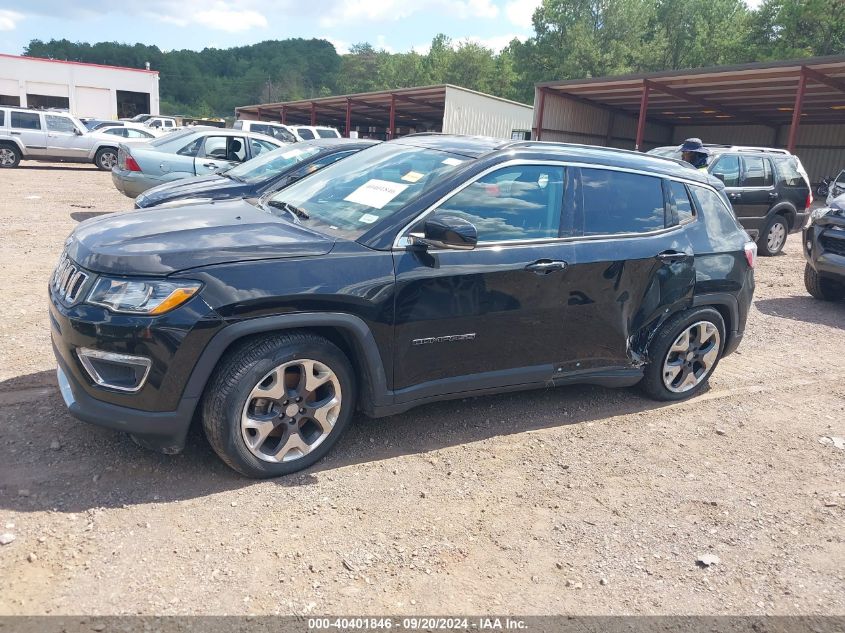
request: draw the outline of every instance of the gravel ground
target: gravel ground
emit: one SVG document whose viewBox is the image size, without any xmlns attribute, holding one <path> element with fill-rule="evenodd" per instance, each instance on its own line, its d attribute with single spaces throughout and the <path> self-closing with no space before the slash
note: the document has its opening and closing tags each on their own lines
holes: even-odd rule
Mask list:
<svg viewBox="0 0 845 633">
<path fill-rule="evenodd" d="M 845 449 L 820 438 L 845 436 L 845 305 L 813 301 L 803 289 L 800 243 L 794 235 L 782 256 L 759 261 L 757 294 L 743 345 L 719 366 L 708 392 L 685 404 L 659 405 L 630 390 L 575 387 L 434 404 L 383 420 L 359 418 L 328 458 L 301 474 L 264 483 L 243 479 L 220 463 L 197 433 L 181 456 L 166 457 L 140 449 L 120 433 L 88 426 L 67 416 L 56 386 L 46 306 L 46 284 L 66 236 L 83 218 L 132 208 L 104 174 L 89 166 L 25 165 L 0 174 L 0 295 L 7 301 L 0 327 L 0 531 L 15 540 L 0 547 L 0 614 L 306 614 L 310 613 L 753 614 L 843 614 L 845 602 Z M 695 562 L 707 554 L 719 560 L 708 567 Z"/>
</svg>

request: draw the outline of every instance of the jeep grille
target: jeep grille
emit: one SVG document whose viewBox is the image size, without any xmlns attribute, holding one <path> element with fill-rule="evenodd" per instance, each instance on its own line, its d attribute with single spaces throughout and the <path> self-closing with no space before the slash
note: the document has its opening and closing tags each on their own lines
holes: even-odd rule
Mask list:
<svg viewBox="0 0 845 633">
<path fill-rule="evenodd" d="M 82 270 L 68 258 L 66 253 L 63 253 L 51 279 L 51 287 L 56 296 L 65 304 L 71 305 L 78 300 L 85 285 L 89 278 L 88 274 Z"/>
</svg>

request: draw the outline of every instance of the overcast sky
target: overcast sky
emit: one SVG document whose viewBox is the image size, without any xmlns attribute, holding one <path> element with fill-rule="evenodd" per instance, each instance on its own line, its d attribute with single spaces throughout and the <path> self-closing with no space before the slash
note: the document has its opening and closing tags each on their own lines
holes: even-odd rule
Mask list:
<svg viewBox="0 0 845 633">
<path fill-rule="evenodd" d="M 328 39 L 343 54 L 351 44 L 367 41 L 380 48 L 395 52 L 414 50 L 425 52 L 433 36 L 442 31 L 455 40 L 471 39 L 498 50 L 515 37 L 522 39 L 532 35 L 531 16 L 541 0 L 313 0 L 130 0 L 126 2 L 107 0 L 0 0 L 0 53 L 20 54 L 30 39 L 62 39 L 91 42 L 106 41 L 154 44 L 165 50 L 188 48 L 198 50 L 207 47 L 225 48 L 267 40 L 295 37 Z M 761 0 L 751 0 L 749 4 L 757 4 Z"/>
</svg>

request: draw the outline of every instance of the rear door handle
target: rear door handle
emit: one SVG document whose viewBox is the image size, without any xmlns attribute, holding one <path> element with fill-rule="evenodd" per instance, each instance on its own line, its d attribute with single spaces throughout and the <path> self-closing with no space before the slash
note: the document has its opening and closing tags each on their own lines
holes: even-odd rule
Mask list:
<svg viewBox="0 0 845 633">
<path fill-rule="evenodd" d="M 730 200 L 740 200 L 741 198 L 741 194 L 739 193 L 729 193 L 728 196 Z"/>
<path fill-rule="evenodd" d="M 12 135 L 16 135 L 18 136 L 22 134 L 21 132 L 12 131 L 11 133 Z"/>
<path fill-rule="evenodd" d="M 557 270 L 561 270 L 566 269 L 567 265 L 566 261 L 542 259 L 526 266 L 525 269 L 540 275 L 545 275 Z"/>
<path fill-rule="evenodd" d="M 680 261 L 685 259 L 689 257 L 686 253 L 675 251 L 665 251 L 658 254 L 657 258 L 665 262 L 669 262 Z"/>
</svg>

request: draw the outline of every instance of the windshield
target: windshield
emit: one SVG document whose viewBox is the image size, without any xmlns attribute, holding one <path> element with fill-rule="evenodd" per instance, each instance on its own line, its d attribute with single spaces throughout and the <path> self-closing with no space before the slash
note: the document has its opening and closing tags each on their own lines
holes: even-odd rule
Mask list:
<svg viewBox="0 0 845 633">
<path fill-rule="evenodd" d="M 435 149 L 410 146 L 402 143 L 384 143 L 364 150 L 325 168 L 270 197 L 265 203 L 272 213 L 284 213 L 277 208 L 287 205 L 303 224 L 328 233 L 356 240 L 379 221 L 391 215 L 420 196 L 424 191 L 463 162 L 468 161 L 467 157 Z"/>
<path fill-rule="evenodd" d="M 317 154 L 321 151 L 319 147 L 311 146 L 291 148 L 283 147 L 261 155 L 227 171 L 227 175 L 250 184 L 258 183 L 273 177 L 308 158 Z"/>
</svg>

